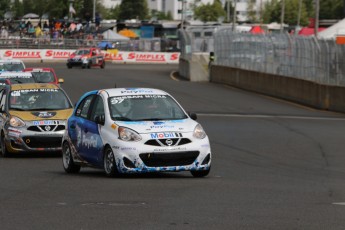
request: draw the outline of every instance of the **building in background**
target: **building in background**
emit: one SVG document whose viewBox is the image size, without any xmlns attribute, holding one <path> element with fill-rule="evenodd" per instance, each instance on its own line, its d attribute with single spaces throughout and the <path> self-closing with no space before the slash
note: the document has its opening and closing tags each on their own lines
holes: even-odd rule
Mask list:
<svg viewBox="0 0 345 230">
<path fill-rule="evenodd" d="M 153 10 L 166 13 L 170 12 L 174 20 L 178 20 L 187 19 L 185 20 L 193 19 L 193 6 L 199 6 L 203 4 L 213 4 L 214 0 L 147 0 L 149 11 Z M 236 10 L 237 18 L 238 22 L 246 22 L 248 19 L 248 7 L 251 1 L 253 4 L 253 9 L 256 13 L 258 19 L 259 21 L 262 10 L 262 7 L 267 0 L 221 0 L 224 6 L 227 1 L 231 2 L 232 6 L 236 5 Z M 110 8 L 114 7 L 117 5 L 121 4 L 121 0 L 102 0 L 102 3 L 105 7 Z M 233 16 L 233 12 L 230 12 L 231 19 Z"/>
</svg>

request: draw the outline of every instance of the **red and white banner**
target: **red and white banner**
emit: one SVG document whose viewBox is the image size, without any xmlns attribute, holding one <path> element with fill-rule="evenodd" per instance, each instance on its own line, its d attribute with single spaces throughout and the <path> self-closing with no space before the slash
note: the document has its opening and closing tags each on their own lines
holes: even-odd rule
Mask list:
<svg viewBox="0 0 345 230">
<path fill-rule="evenodd" d="M 157 52 L 139 52 L 135 51 L 131 52 L 125 51 L 114 51 L 111 50 L 107 51 L 102 51 L 105 55 L 106 61 L 111 61 L 115 63 L 174 63 L 178 63 L 179 59 L 180 53 L 176 52 L 169 53 Z M 66 60 L 75 50 L 46 49 L 39 50 L 38 49 L 0 49 L 0 58 L 5 59 L 22 59 L 23 61 L 28 60 Z"/>
</svg>

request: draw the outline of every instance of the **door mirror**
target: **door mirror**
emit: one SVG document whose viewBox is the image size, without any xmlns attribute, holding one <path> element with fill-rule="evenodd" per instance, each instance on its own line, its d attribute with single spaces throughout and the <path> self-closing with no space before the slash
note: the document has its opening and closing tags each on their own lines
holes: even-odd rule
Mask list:
<svg viewBox="0 0 345 230">
<path fill-rule="evenodd" d="M 191 119 L 196 120 L 197 120 L 197 114 L 196 113 L 188 112 L 188 115 Z"/>
<path fill-rule="evenodd" d="M 105 123 L 105 115 L 96 115 L 95 118 L 95 122 L 98 124 L 103 126 Z"/>
</svg>

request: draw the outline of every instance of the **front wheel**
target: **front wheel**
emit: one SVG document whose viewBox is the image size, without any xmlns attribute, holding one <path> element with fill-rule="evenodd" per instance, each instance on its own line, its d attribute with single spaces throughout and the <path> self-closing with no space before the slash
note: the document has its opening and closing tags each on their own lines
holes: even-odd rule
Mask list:
<svg viewBox="0 0 345 230">
<path fill-rule="evenodd" d="M 68 173 L 78 173 L 80 170 L 81 166 L 74 163 L 72 155 L 70 146 L 68 142 L 64 142 L 63 144 L 62 151 L 62 157 L 64 170 Z"/>
<path fill-rule="evenodd" d="M 2 132 L 0 143 L 1 141 L 0 145 L 1 143 L 1 153 L 2 157 L 9 157 L 10 155 L 9 151 L 7 149 L 5 141 L 5 137 L 3 133 Z"/>
<path fill-rule="evenodd" d="M 210 171 L 211 167 L 208 168 L 210 169 L 205 170 L 201 170 L 191 171 L 192 176 L 195 177 L 204 177 L 208 175 Z"/>
<path fill-rule="evenodd" d="M 114 154 L 111 148 L 112 147 L 107 146 L 105 149 L 104 156 L 104 168 L 105 172 L 108 177 L 114 177 L 118 175 L 119 173 L 116 164 L 116 162 Z"/>
<path fill-rule="evenodd" d="M 103 59 L 101 66 L 100 66 L 103 70 L 105 67 L 105 61 Z"/>
</svg>

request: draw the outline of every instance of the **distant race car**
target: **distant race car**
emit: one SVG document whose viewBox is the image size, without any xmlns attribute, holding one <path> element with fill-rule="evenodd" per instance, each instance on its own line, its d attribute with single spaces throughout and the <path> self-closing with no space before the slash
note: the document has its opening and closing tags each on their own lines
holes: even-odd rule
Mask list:
<svg viewBox="0 0 345 230">
<path fill-rule="evenodd" d="M 31 72 L 34 77 L 38 83 L 47 83 L 60 84 L 64 83 L 64 79 L 62 78 L 58 78 L 54 69 L 52 68 L 47 68 L 36 67 L 32 68 L 26 68 L 22 71 L 27 72 Z"/>
<path fill-rule="evenodd" d="M 91 91 L 84 94 L 76 105 L 73 115 L 68 120 L 62 144 L 63 166 L 66 173 L 77 173 L 83 165 L 103 169 L 108 177 L 123 173 L 167 172 L 190 171 L 194 177 L 203 177 L 209 174 L 211 166 L 211 149 L 208 137 L 200 124 L 196 121 L 196 114 L 187 114 L 173 97 L 162 90 L 146 88 L 116 88 Z"/>
<path fill-rule="evenodd" d="M 94 66 L 99 66 L 97 67 L 104 68 L 105 66 L 105 57 L 101 51 L 100 48 L 94 47 L 90 48 L 80 48 L 70 55 L 70 56 L 67 60 L 67 68 L 71 68 L 75 66 L 80 66 L 83 68 L 90 68 Z"/>
<path fill-rule="evenodd" d="M 32 74 L 27 72 L 0 72 L 0 88 L 3 88 L 3 86 L 12 84 L 29 83 L 35 83 L 36 81 Z"/>
<path fill-rule="evenodd" d="M 17 84 L 7 85 L 2 88 L 0 92 L 0 108 L 0 132 L 1 156 L 6 157 L 18 153 L 39 152 L 43 153 L 50 152 L 61 152 L 61 145 L 62 139 L 66 125 L 67 118 L 73 113 L 73 105 L 65 92 L 58 85 L 52 84 L 44 84 L 34 83 L 32 84 Z"/>
<path fill-rule="evenodd" d="M 24 62 L 18 59 L 0 59 L 0 72 L 9 71 L 23 71 L 25 68 L 25 66 Z"/>
</svg>

